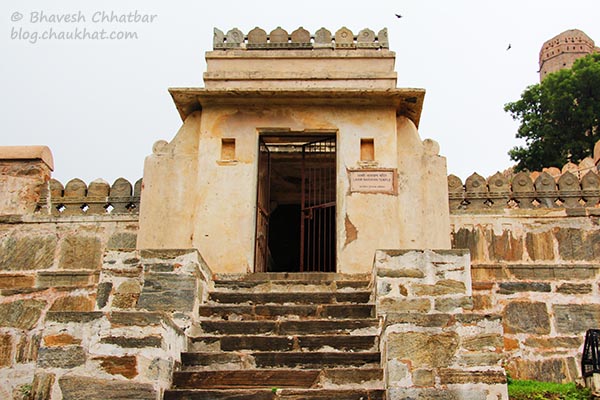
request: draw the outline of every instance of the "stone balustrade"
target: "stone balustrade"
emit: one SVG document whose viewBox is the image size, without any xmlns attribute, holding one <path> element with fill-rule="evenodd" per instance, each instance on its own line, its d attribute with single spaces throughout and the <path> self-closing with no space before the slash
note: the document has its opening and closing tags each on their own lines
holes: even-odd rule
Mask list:
<svg viewBox="0 0 600 400">
<path fill-rule="evenodd" d="M 587 158 L 578 165 L 569 162 L 560 170 L 556 168 L 549 168 L 541 172 L 520 172 L 510 177 L 499 172 L 487 179 L 476 173 L 467 178 L 464 184 L 458 177 L 451 174 L 448 178 L 448 185 L 450 208 L 451 212 L 458 210 L 502 209 L 513 208 L 523 209 L 546 208 L 563 208 L 570 209 L 586 207 L 596 207 L 600 200 L 600 178 L 598 171 L 591 158 Z"/>
<path fill-rule="evenodd" d="M 254 27 L 247 35 L 235 27 L 225 34 L 220 29 L 214 28 L 213 45 L 213 50 L 220 50 L 238 49 L 253 50 L 296 49 L 389 49 L 387 28 L 381 29 L 376 35 L 373 30 L 366 28 L 362 30 L 356 35 L 348 28 L 342 27 L 333 34 L 328 30 L 324 28 L 319 29 L 313 34 L 301 27 L 295 30 L 290 34 L 280 26 L 268 33 L 259 27 Z"/>
<path fill-rule="evenodd" d="M 99 178 L 87 185 L 81 180 L 76 178 L 69 181 L 65 186 L 56 179 L 51 179 L 48 183 L 43 185 L 37 209 L 37 214 L 47 214 L 57 217 L 65 216 L 135 214 L 139 213 L 142 178 L 133 185 L 124 178 L 119 178 L 111 185 Z"/>
</svg>

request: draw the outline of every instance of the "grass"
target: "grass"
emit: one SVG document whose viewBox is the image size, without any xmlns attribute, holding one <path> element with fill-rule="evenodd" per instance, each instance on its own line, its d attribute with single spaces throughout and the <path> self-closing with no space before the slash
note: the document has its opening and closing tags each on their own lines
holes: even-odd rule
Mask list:
<svg viewBox="0 0 600 400">
<path fill-rule="evenodd" d="M 510 400 L 588 400 L 592 398 L 589 389 L 581 388 L 577 387 L 574 383 L 563 384 L 525 380 L 519 380 L 509 379 L 508 390 Z"/>
</svg>

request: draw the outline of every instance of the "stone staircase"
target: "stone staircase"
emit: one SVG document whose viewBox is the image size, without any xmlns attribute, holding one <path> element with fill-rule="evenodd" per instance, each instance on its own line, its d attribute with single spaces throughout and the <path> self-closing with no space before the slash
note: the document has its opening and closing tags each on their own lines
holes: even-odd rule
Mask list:
<svg viewBox="0 0 600 400">
<path fill-rule="evenodd" d="M 369 275 L 350 275 L 327 273 L 297 274 L 263 273 L 259 274 L 217 276 L 207 302 L 199 308 L 200 320 L 190 329 L 189 352 L 183 353 L 181 370 L 174 372 L 172 389 L 165 392 L 164 400 L 236 399 L 274 400 L 278 399 L 299 400 L 310 399 L 385 400 L 379 341 L 380 328 L 372 298 Z"/>
</svg>

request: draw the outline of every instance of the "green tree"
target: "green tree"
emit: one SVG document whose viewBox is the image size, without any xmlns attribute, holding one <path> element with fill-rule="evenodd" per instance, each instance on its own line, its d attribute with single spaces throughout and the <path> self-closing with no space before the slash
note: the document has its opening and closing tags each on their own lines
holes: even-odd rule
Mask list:
<svg viewBox="0 0 600 400">
<path fill-rule="evenodd" d="M 515 147 L 509 151 L 510 158 L 517 162 L 516 170 L 540 170 L 544 167 L 561 167 L 569 161 L 577 162 L 593 154 L 594 145 L 600 138 L 600 54 L 591 54 L 576 61 L 571 69 L 564 69 L 548 75 L 541 83 L 528 86 L 518 101 L 506 104 L 504 108 L 516 120 L 521 121 L 516 137 L 525 139 L 525 145 Z"/>
</svg>

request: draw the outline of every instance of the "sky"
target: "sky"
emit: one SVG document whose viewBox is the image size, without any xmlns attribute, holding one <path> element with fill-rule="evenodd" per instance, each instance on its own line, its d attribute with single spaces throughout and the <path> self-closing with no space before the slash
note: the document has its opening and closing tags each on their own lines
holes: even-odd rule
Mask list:
<svg viewBox="0 0 600 400">
<path fill-rule="evenodd" d="M 246 33 L 257 25 L 269 32 L 280 25 L 290 33 L 301 26 L 313 33 L 323 26 L 333 32 L 345 25 L 356 34 L 365 27 L 377 32 L 384 27 L 388 28 L 390 49 L 396 53 L 397 88 L 424 88 L 426 93 L 419 131 L 422 139 L 431 138 L 440 144 L 441 154 L 447 158 L 448 172 L 464 180 L 474 171 L 486 177 L 513 165 L 506 152 L 521 142 L 514 137 L 519 125 L 503 109 L 505 103 L 517 100 L 527 86 L 538 82 L 538 55 L 543 42 L 568 29 L 581 29 L 600 44 L 600 0 L 507 0 L 494 2 L 479 0 L 383 0 L 371 2 L 352 0 L 304 0 L 300 2 L 230 0 L 223 2 L 180 0 L 165 1 L 147 0 L 92 1 L 86 0 L 2 0 L 0 7 L 0 107 L 0 145 L 48 145 L 53 152 L 55 168 L 52 176 L 64 183 L 75 177 L 88 182 L 101 178 L 111 183 L 120 176 L 134 182 L 142 176 L 144 160 L 157 140 L 172 140 L 182 123 L 168 92 L 168 87 L 203 87 L 202 74 L 206 68 L 204 53 L 211 50 L 214 26 L 224 31 L 236 27 Z M 130 14 L 139 15 L 139 21 L 118 23 L 102 20 L 103 16 Z M 102 30 L 134 37 L 97 40 L 91 35 Z M 59 34 L 79 30 L 81 39 L 64 41 Z"/>
</svg>

